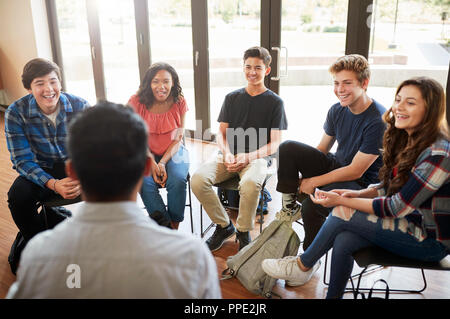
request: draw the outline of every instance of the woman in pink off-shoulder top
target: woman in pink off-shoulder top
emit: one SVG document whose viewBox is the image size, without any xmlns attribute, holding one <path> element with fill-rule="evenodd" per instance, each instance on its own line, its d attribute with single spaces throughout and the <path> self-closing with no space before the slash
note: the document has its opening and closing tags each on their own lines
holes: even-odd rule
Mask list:
<svg viewBox="0 0 450 319">
<path fill-rule="evenodd" d="M 149 132 L 148 146 L 153 158 L 152 169 L 152 176 L 145 177 L 140 193 L 141 197 L 150 216 L 158 212 L 162 213 L 166 219 L 170 220 L 172 228 L 177 229 L 179 224 L 184 218 L 187 178 L 189 167 L 189 154 L 183 144 L 184 124 L 185 114 L 188 108 L 182 92 L 178 75 L 174 68 L 168 64 L 163 62 L 153 64 L 147 71 L 137 93 L 130 98 L 128 103 L 143 119 L 147 124 Z M 159 193 L 160 187 L 167 187 L 167 209 Z"/>
</svg>

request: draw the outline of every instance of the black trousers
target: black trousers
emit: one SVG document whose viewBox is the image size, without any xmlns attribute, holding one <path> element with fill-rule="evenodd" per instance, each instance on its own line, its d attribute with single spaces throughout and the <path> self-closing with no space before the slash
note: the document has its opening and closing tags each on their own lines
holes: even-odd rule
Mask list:
<svg viewBox="0 0 450 319">
<path fill-rule="evenodd" d="M 325 154 L 315 148 L 303 143 L 294 141 L 284 141 L 279 148 L 279 166 L 277 172 L 278 180 L 276 190 L 282 193 L 297 193 L 299 186 L 299 172 L 303 178 L 309 178 L 327 173 L 342 166 L 336 160 L 332 154 Z M 302 204 L 302 218 L 304 227 L 305 235 L 303 243 L 303 249 L 306 250 L 314 239 L 331 210 L 320 205 L 314 204 L 308 196 L 304 194 L 300 194 L 299 198 Z M 364 187 L 359 180 L 357 181 L 351 181 L 334 183 L 326 185 L 320 187 L 321 190 L 328 190 L 340 188 L 351 189 L 362 189 Z"/>
<path fill-rule="evenodd" d="M 27 242 L 36 234 L 46 229 L 45 221 L 42 215 L 38 213 L 38 202 L 47 200 L 53 197 L 58 196 L 51 190 L 45 187 L 42 187 L 22 176 L 18 176 L 12 185 L 8 193 L 8 204 L 13 220 Z M 53 168 L 44 170 L 58 180 L 66 177 L 64 163 L 56 163 Z M 51 209 L 48 213 L 52 213 Z"/>
</svg>

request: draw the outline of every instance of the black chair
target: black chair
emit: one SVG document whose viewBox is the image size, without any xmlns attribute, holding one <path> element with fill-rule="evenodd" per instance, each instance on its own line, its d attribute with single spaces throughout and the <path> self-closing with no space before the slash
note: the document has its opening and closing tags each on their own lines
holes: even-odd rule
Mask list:
<svg viewBox="0 0 450 319">
<path fill-rule="evenodd" d="M 52 228 L 59 222 L 63 220 L 67 217 L 66 215 L 62 216 L 51 216 L 52 222 L 49 222 L 49 215 L 47 211 L 49 208 L 56 207 L 64 206 L 76 203 L 82 201 L 80 196 L 74 199 L 65 199 L 60 196 L 56 194 L 49 199 L 37 203 L 37 209 L 41 208 L 40 212 L 43 218 L 46 230 Z M 10 265 L 11 270 L 14 275 L 16 275 L 17 268 L 20 260 L 21 254 L 27 243 L 24 238 L 20 231 L 19 231 L 16 236 L 11 248 L 8 258 L 8 262 Z"/>
<path fill-rule="evenodd" d="M 38 209 L 40 206 L 41 210 L 41 214 L 43 214 L 43 216 L 45 223 L 46 229 L 52 228 L 50 227 L 49 226 L 48 219 L 47 208 L 58 207 L 74 204 L 79 202 L 82 201 L 81 196 L 76 197 L 78 198 L 70 199 L 65 199 L 59 195 L 55 195 L 48 199 L 37 203 Z"/>
<path fill-rule="evenodd" d="M 367 265 L 369 266 L 365 269 L 364 273 L 358 273 L 351 276 L 350 280 L 357 278 L 360 276 L 368 274 L 372 272 L 383 268 L 383 266 L 379 265 Z M 329 284 L 329 282 L 327 280 L 328 257 L 328 251 L 325 255 L 324 269 L 323 282 L 327 287 Z M 353 291 L 353 288 L 346 288 L 346 292 L 351 291 Z M 353 286 L 353 282 L 351 280 L 351 282 Z"/>
<path fill-rule="evenodd" d="M 424 269 L 450 271 L 450 257 L 447 257 L 438 262 L 426 262 L 407 258 L 397 255 L 377 246 L 370 247 L 364 248 L 354 253 L 353 256 L 357 265 L 364 269 L 360 272 L 353 275 L 349 279 L 351 286 L 345 289 L 345 293 L 352 292 L 356 297 L 360 292 L 377 291 L 387 293 L 387 292 L 408 293 L 422 293 L 427 287 L 427 283 Z M 423 286 L 419 289 L 406 289 L 390 288 L 387 284 L 384 289 L 371 287 L 361 287 L 361 281 L 363 276 L 378 270 L 385 268 L 386 267 L 391 267 L 420 269 L 423 282 Z M 325 256 L 325 264 L 323 282 L 326 286 L 330 284 L 326 280 L 328 257 L 328 252 Z M 354 280 L 357 279 L 356 287 Z"/>
<path fill-rule="evenodd" d="M 189 207 L 190 215 L 191 231 L 192 235 L 194 233 L 193 220 L 192 201 L 191 189 L 190 180 L 190 175 L 189 171 L 187 175 L 188 193 L 189 203 L 185 205 L 185 206 Z M 183 134 L 182 142 L 185 147 L 186 145 L 185 134 Z"/>
<path fill-rule="evenodd" d="M 263 200 L 264 196 L 264 189 L 267 182 L 274 173 L 268 172 L 262 185 L 260 194 L 259 205 L 255 214 L 261 216 L 257 221 L 260 225 L 260 232 L 262 232 L 262 226 L 264 222 Z M 213 187 L 219 187 L 225 190 L 232 190 L 237 191 L 239 188 L 239 182 L 240 180 L 238 174 L 236 176 L 230 179 L 223 182 L 214 184 Z M 200 203 L 200 222 L 201 238 L 203 238 L 206 233 L 215 225 L 212 221 L 210 224 L 204 231 L 203 228 L 203 208 Z"/>
<path fill-rule="evenodd" d="M 352 279 L 352 292 L 367 291 L 371 288 L 361 288 L 360 286 L 361 278 L 365 273 L 368 268 L 372 265 L 379 265 L 383 267 L 394 267 L 407 268 L 420 269 L 423 281 L 423 287 L 419 289 L 395 289 L 389 288 L 389 292 L 418 293 L 423 292 L 427 287 L 427 283 L 424 270 L 433 270 L 450 271 L 450 255 L 438 262 L 427 262 L 415 260 L 396 255 L 388 251 L 376 246 L 360 249 L 353 256 L 357 264 L 364 269 L 359 275 L 357 284 L 355 289 Z M 374 287 L 373 291 L 387 291 L 384 289 L 375 289 Z"/>
<path fill-rule="evenodd" d="M 189 207 L 190 215 L 191 231 L 192 235 L 194 232 L 193 221 L 193 217 L 192 200 L 191 189 L 190 180 L 190 176 L 189 172 L 187 176 L 188 188 L 188 193 L 189 203 L 185 205 L 188 207 Z"/>
</svg>

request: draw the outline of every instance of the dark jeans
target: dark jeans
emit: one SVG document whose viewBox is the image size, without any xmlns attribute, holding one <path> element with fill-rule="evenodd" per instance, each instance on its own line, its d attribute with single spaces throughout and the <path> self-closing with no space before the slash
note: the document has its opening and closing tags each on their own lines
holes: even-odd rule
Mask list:
<svg viewBox="0 0 450 319">
<path fill-rule="evenodd" d="M 51 198 L 57 196 L 53 191 L 45 187 L 42 187 L 22 176 L 18 176 L 12 185 L 8 193 L 8 205 L 13 219 L 23 236 L 27 242 L 36 234 L 46 229 L 45 220 L 37 210 L 38 208 L 37 203 Z M 56 163 L 52 169 L 43 169 L 55 178 L 61 179 L 66 177 L 64 166 L 64 163 Z"/>
<path fill-rule="evenodd" d="M 297 193 L 299 185 L 299 172 L 303 178 L 310 178 L 316 176 L 325 174 L 342 166 L 336 160 L 333 154 L 325 154 L 315 148 L 303 143 L 294 141 L 284 141 L 279 148 L 279 165 L 277 173 L 278 181 L 276 191 L 283 193 Z M 303 248 L 305 251 L 312 242 L 329 214 L 331 209 L 313 203 L 308 196 L 302 193 L 299 197 L 302 203 L 302 217 L 304 226 L 305 236 L 303 243 Z M 338 188 L 353 189 L 361 189 L 365 187 L 358 181 L 349 181 L 329 184 L 319 187 L 323 190 L 329 190 Z"/>
</svg>

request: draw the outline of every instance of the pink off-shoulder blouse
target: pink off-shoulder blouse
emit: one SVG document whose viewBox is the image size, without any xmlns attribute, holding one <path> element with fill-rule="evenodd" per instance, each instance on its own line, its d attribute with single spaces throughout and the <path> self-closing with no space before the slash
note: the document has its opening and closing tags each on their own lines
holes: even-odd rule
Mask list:
<svg viewBox="0 0 450 319">
<path fill-rule="evenodd" d="M 148 144 L 151 152 L 156 155 L 163 155 L 176 136 L 177 129 L 181 127 L 181 118 L 188 110 L 186 102 L 184 98 L 180 98 L 178 102 L 174 103 L 168 111 L 164 113 L 153 113 L 147 109 L 147 107 L 139 101 L 138 95 L 134 95 L 129 99 L 128 104 L 133 108 L 135 112 L 141 116 L 148 126 L 149 134 L 149 139 Z"/>
</svg>

